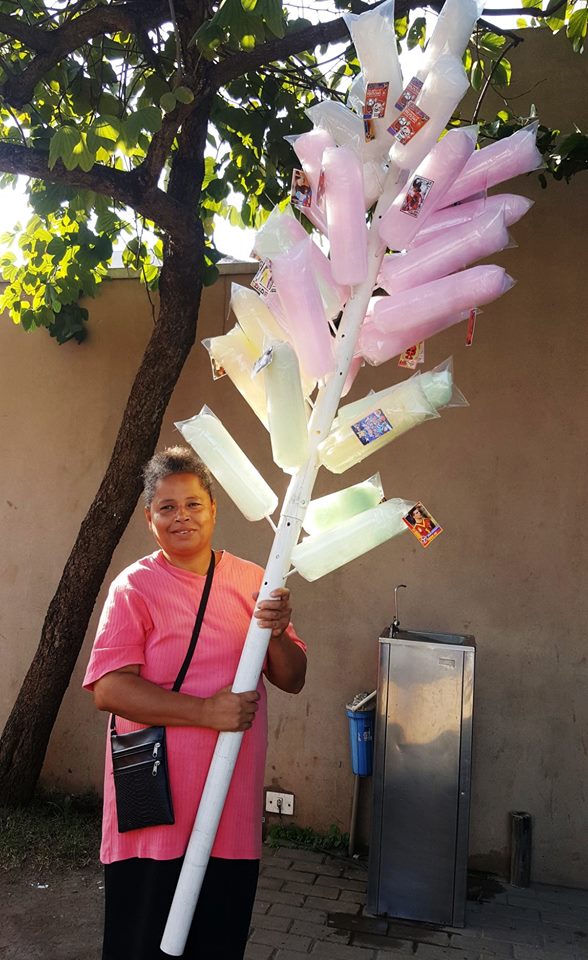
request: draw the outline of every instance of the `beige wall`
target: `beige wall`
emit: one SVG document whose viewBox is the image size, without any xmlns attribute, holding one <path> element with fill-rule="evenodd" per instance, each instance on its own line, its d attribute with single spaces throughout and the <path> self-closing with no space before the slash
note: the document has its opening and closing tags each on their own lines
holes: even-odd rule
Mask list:
<svg viewBox="0 0 588 960">
<path fill-rule="evenodd" d="M 323 494 L 381 471 L 387 495 L 423 499 L 446 529 L 426 552 L 408 534 L 312 585 L 292 577 L 297 627 L 309 644 L 309 678 L 304 692 L 296 698 L 272 691 L 267 783 L 296 793 L 296 822 L 319 829 L 348 826 L 352 791 L 344 703 L 358 691 L 375 687 L 378 634 L 391 617 L 393 585 L 405 582 L 401 613 L 404 626 L 470 632 L 478 638 L 471 849 L 475 866 L 504 868 L 508 842 L 508 810 L 525 809 L 534 814 L 534 879 L 588 887 L 586 793 L 588 759 L 585 549 L 587 369 L 588 354 L 584 269 L 588 177 L 541 191 L 534 175 L 508 187 L 535 199 L 537 205 L 512 232 L 519 246 L 496 258 L 519 282 L 504 299 L 483 309 L 473 347 L 465 349 L 463 324 L 427 343 L 427 368 L 453 353 L 457 382 L 470 401 L 470 409 L 449 410 L 341 477 L 320 472 L 315 493 Z M 43 616 L 80 523 L 106 465 L 130 384 L 152 324 L 145 294 L 133 280 L 113 280 L 91 305 L 90 336 L 86 344 L 58 347 L 42 333 L 28 337 L 6 321 L 0 327 L 0 411 L 3 449 L 0 497 L 4 551 L 0 570 L 0 637 L 3 667 L 0 677 L 0 724 L 6 718 L 35 648 Z M 226 378 L 213 384 L 206 353 L 198 344 L 187 363 L 164 421 L 161 443 L 177 438 L 172 421 L 192 415 L 207 401 L 281 496 L 288 479 L 272 464 L 267 435 Z M 47 757 L 43 779 L 68 791 L 100 785 L 104 723 L 80 687 L 96 617 L 62 708 Z M 523 110 L 531 96 L 544 107 L 545 122 L 586 125 L 586 107 L 576 95 L 586 77 L 585 59 L 572 58 L 564 44 L 528 43 L 516 69 L 521 93 L 549 78 L 517 103 Z M 263 564 L 272 537 L 268 524 L 248 525 L 219 490 L 218 544 Z M 227 328 L 230 275 L 205 292 L 197 340 Z M 113 558 L 108 578 L 152 547 L 139 509 Z M 353 397 L 401 378 L 394 362 L 360 373 Z M 366 832 L 369 788 L 362 803 L 362 831 Z"/>
</svg>

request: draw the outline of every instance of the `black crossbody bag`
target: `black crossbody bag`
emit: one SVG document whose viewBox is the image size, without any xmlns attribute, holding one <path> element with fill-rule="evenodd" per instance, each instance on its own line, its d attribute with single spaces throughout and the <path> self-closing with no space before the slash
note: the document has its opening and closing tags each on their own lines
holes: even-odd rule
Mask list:
<svg viewBox="0 0 588 960">
<path fill-rule="evenodd" d="M 175 823 L 167 767 L 165 727 L 149 727 L 121 735 L 116 732 L 115 715 L 111 716 L 110 731 L 113 770 L 117 812 L 118 828 L 120 833 L 152 826 L 169 825 Z M 188 651 L 172 689 L 178 692 L 184 680 L 194 652 L 202 624 L 214 573 L 215 559 L 213 551 Z"/>
</svg>

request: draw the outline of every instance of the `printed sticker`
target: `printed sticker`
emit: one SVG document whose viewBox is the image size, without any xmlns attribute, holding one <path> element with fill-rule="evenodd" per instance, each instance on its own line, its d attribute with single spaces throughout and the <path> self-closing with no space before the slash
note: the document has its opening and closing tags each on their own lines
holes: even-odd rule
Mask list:
<svg viewBox="0 0 588 960">
<path fill-rule="evenodd" d="M 307 177 L 303 170 L 295 168 L 292 173 L 291 194 L 291 203 L 299 208 L 310 207 L 312 200 L 312 189 Z"/>
<path fill-rule="evenodd" d="M 251 282 L 251 287 L 263 297 L 267 297 L 271 293 L 277 293 L 272 274 L 271 263 L 269 259 L 264 259 L 261 264 L 257 272 Z"/>
<path fill-rule="evenodd" d="M 269 347 L 255 362 L 252 369 L 252 377 L 256 375 L 271 363 L 273 359 L 273 347 Z"/>
<path fill-rule="evenodd" d="M 363 113 L 363 119 L 377 119 L 383 117 L 385 113 L 389 87 L 389 82 L 382 82 L 378 83 L 367 83 Z"/>
<path fill-rule="evenodd" d="M 369 142 L 375 139 L 375 128 L 372 119 L 364 119 L 364 131 L 365 141 Z"/>
<path fill-rule="evenodd" d="M 477 308 L 474 307 L 469 311 L 465 345 L 469 347 L 473 342 L 477 316 Z"/>
<path fill-rule="evenodd" d="M 381 409 L 377 409 L 361 420 L 351 425 L 351 429 L 364 446 L 378 439 L 393 429 L 390 423 Z"/>
<path fill-rule="evenodd" d="M 413 179 L 405 195 L 400 211 L 413 217 L 418 217 L 425 200 L 435 181 L 419 176 Z"/>
<path fill-rule="evenodd" d="M 427 547 L 443 530 L 442 528 L 423 505 L 421 502 L 417 502 L 413 508 L 403 517 L 403 521 L 420 542 L 423 547 Z"/>
<path fill-rule="evenodd" d="M 388 129 L 388 132 L 392 134 L 400 143 L 407 144 L 426 123 L 431 118 L 414 103 L 409 103 Z"/>
<path fill-rule="evenodd" d="M 408 103 L 415 101 L 419 94 L 424 83 L 416 77 L 413 77 L 409 82 L 401 94 L 395 104 L 396 108 L 401 111 L 406 107 Z"/>
<path fill-rule="evenodd" d="M 400 355 L 398 365 L 400 367 L 414 370 L 418 364 L 424 363 L 424 341 L 421 341 L 413 346 L 408 348 Z"/>
<path fill-rule="evenodd" d="M 211 356 L 210 356 L 212 372 L 213 380 L 219 379 L 226 375 L 226 371 L 220 363 L 219 363 Z"/>
</svg>

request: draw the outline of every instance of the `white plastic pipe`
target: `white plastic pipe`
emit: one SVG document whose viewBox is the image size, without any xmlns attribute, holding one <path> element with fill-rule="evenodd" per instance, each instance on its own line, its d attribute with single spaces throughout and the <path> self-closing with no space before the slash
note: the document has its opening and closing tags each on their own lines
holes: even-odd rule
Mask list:
<svg viewBox="0 0 588 960">
<path fill-rule="evenodd" d="M 336 339 L 336 370 L 319 393 L 309 426 L 309 456 L 307 462 L 293 477 L 289 485 L 260 590 L 259 600 L 268 599 L 272 590 L 284 585 L 319 466 L 317 454 L 318 444 L 328 435 L 353 356 L 356 341 L 380 268 L 385 249 L 377 230 L 373 226 L 368 233 L 368 275 L 365 281 L 355 289 L 345 308 Z M 215 836 L 239 751 L 243 733 L 221 732 L 218 739 L 162 940 L 161 950 L 171 956 L 181 956 L 186 943 Z M 237 693 L 255 689 L 262 669 L 271 633 L 270 629 L 261 629 L 252 617 L 232 690 Z M 374 225 L 392 201 L 401 183 L 396 168 L 390 168 L 384 191 L 374 213 Z"/>
</svg>

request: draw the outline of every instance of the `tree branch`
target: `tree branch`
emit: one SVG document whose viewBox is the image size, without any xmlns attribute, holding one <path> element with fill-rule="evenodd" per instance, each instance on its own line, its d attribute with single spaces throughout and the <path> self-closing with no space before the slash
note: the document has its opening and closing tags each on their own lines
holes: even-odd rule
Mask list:
<svg viewBox="0 0 588 960">
<path fill-rule="evenodd" d="M 48 153 L 43 151 L 5 142 L 0 142 L 0 170 L 50 182 L 65 184 L 76 189 L 94 191 L 133 208 L 144 217 L 158 225 L 161 229 L 178 240 L 186 239 L 193 243 L 196 233 L 196 213 L 191 214 L 184 204 L 175 200 L 157 187 L 145 190 L 136 170 L 128 172 L 97 164 L 88 172 L 79 169 L 67 170 L 60 161 L 50 170 L 48 166 Z"/>
<path fill-rule="evenodd" d="M 493 65 L 486 79 L 475 107 L 472 117 L 471 123 L 474 124 L 477 122 L 481 107 L 487 92 L 490 87 L 493 77 L 499 65 L 505 57 L 508 52 L 515 46 L 515 42 L 510 42 L 504 49 Z"/>
<path fill-rule="evenodd" d="M 12 38 L 20 40 L 37 54 L 20 73 L 13 73 L 0 88 L 0 94 L 15 107 L 19 108 L 28 103 L 37 84 L 51 67 L 94 37 L 106 33 L 122 31 L 136 34 L 169 19 L 169 9 L 166 0 L 128 0 L 124 3 L 105 6 L 97 6 L 55 29 L 43 29 L 27 25 L 12 16 L 0 15 L 0 32 Z"/>
</svg>

